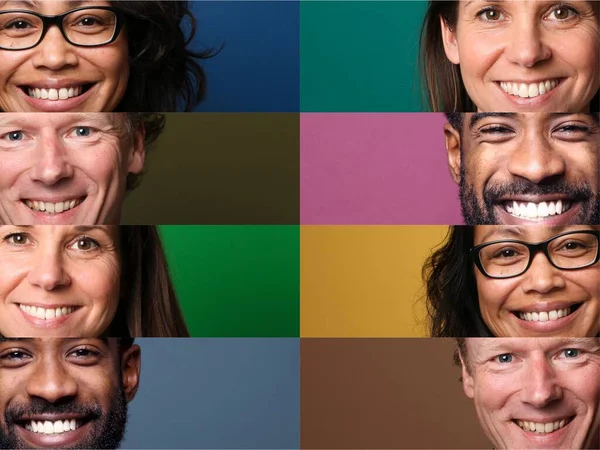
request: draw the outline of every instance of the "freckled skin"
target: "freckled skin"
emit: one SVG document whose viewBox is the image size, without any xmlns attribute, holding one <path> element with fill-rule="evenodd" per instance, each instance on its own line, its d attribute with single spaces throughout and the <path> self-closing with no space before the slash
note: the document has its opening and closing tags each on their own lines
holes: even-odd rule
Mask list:
<svg viewBox="0 0 600 450">
<path fill-rule="evenodd" d="M 115 42 L 101 47 L 86 48 L 73 46 L 66 41 L 57 27 L 51 27 L 39 45 L 29 50 L 15 51 L 0 50 L 0 59 L 2 63 L 0 70 L 0 110 L 7 112 L 31 112 L 38 111 L 27 101 L 18 86 L 28 85 L 47 80 L 69 80 L 87 84 L 94 83 L 92 95 L 71 111 L 92 112 L 107 112 L 114 111 L 123 97 L 127 87 L 129 75 L 128 42 L 125 29 L 122 30 Z M 31 10 L 44 15 L 59 15 L 71 9 L 63 1 L 41 1 L 41 7 Z M 108 1 L 95 1 L 81 6 L 111 6 Z M 16 9 L 8 4 L 3 10 Z"/>
<path fill-rule="evenodd" d="M 460 2 L 456 29 L 452 30 L 441 20 L 445 52 L 451 63 L 459 65 L 463 81 L 469 96 L 477 106 L 478 111 L 561 112 L 587 112 L 592 99 L 600 88 L 600 37 L 597 2 L 577 0 L 569 3 L 566 7 L 540 0 L 528 1 L 519 0 L 506 2 Z M 515 100 L 499 87 L 498 82 L 535 82 L 560 79 L 562 83 L 543 100 L 541 96 L 534 102 L 529 103 Z"/>
<path fill-rule="evenodd" d="M 495 336 L 504 337 L 547 337 L 554 336 L 593 337 L 600 333 L 600 281 L 598 264 L 577 270 L 561 270 L 553 267 L 543 254 L 537 253 L 530 267 L 525 273 L 517 277 L 502 279 L 494 279 L 484 276 L 478 269 L 474 268 L 481 314 L 487 326 Z M 514 316 L 513 311 L 527 310 L 535 305 L 553 301 L 566 301 L 582 303 L 578 310 L 573 313 L 573 320 L 566 324 L 561 328 L 553 331 L 535 332 L 524 327 L 522 322 Z M 530 225 L 522 228 L 525 234 L 521 237 L 509 236 L 502 233 L 506 226 L 476 226 L 474 235 L 475 245 L 505 239 L 514 239 L 530 242 L 542 242 L 558 234 L 570 231 L 599 229 L 592 226 L 575 226 L 565 227 L 560 233 L 554 232 L 547 227 Z M 484 236 L 493 231 L 490 235 L 484 240 Z"/>
<path fill-rule="evenodd" d="M 137 344 L 120 353 L 118 339 L 112 338 L 106 342 L 96 339 L 58 339 L 47 338 L 25 341 L 0 341 L 0 448 L 28 448 L 41 447 L 31 440 L 31 435 L 17 423 L 19 417 L 34 416 L 43 412 L 56 415 L 74 413 L 86 417 L 89 422 L 81 439 L 66 446 L 56 446 L 62 448 L 117 448 L 125 429 L 127 409 L 127 403 L 133 399 L 137 391 L 140 371 L 140 350 Z"/>
<path fill-rule="evenodd" d="M 103 226 L 82 232 L 74 226 L 36 226 L 29 228 L 10 226 L 0 226 L 0 259 L 3 269 L 0 273 L 0 334 L 6 336 L 45 336 L 68 337 L 101 336 L 107 332 L 116 314 L 119 302 L 121 264 L 120 263 L 119 230 L 117 226 Z M 18 304 L 32 305 L 70 306 L 78 308 L 63 323 L 50 327 L 31 322 Z"/>
<path fill-rule="evenodd" d="M 479 420 L 486 434 L 496 449 L 589 449 L 598 448 L 600 432 L 599 419 L 600 385 L 600 341 L 596 338 L 543 338 L 539 339 L 513 338 L 467 338 L 467 355 L 462 355 L 463 365 L 463 387 L 466 395 L 473 399 Z M 558 432 L 542 435 L 524 432 L 513 420 L 526 420 L 543 423 L 551 422 L 566 416 L 571 422 Z"/>
</svg>

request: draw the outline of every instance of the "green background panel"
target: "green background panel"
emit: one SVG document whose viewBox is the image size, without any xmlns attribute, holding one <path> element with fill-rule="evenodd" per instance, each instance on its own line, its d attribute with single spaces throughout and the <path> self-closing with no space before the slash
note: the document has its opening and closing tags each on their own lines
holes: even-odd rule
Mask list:
<svg viewBox="0 0 600 450">
<path fill-rule="evenodd" d="M 191 336 L 196 337 L 299 337 L 299 226 L 202 226 L 164 225 L 159 227 L 176 290 Z"/>
<path fill-rule="evenodd" d="M 364 112 L 423 111 L 420 84 L 417 67 L 419 34 L 427 2 L 421 1 L 302 1 L 300 7 L 301 21 L 300 42 L 301 53 L 300 104 L 302 112 Z"/>
</svg>

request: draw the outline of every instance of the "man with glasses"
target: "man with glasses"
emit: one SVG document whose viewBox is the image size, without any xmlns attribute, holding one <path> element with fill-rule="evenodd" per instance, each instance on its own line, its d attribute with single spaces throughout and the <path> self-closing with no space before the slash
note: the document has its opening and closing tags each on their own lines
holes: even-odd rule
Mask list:
<svg viewBox="0 0 600 450">
<path fill-rule="evenodd" d="M 95 448 L 113 449 L 118 447 L 124 435 L 127 419 L 127 404 L 134 398 L 138 388 L 141 363 L 141 350 L 130 338 L 78 339 L 62 339 L 56 338 L 16 339 L 0 338 L 0 448 L 9 449 L 34 448 Z"/>
<path fill-rule="evenodd" d="M 537 224 L 557 225 L 574 224 L 600 224 L 600 184 L 599 180 L 600 152 L 600 130 L 598 113 L 564 114 L 542 113 L 447 113 L 449 123 L 444 126 L 449 167 L 452 177 L 460 187 L 461 208 L 465 222 L 470 225 L 510 224 L 514 225 Z"/>
<path fill-rule="evenodd" d="M 496 449 L 600 449 L 600 340 L 596 338 L 567 338 L 476 338 L 458 339 L 458 356 L 462 369 L 462 381 L 465 394 L 473 400 L 481 426 Z"/>
</svg>

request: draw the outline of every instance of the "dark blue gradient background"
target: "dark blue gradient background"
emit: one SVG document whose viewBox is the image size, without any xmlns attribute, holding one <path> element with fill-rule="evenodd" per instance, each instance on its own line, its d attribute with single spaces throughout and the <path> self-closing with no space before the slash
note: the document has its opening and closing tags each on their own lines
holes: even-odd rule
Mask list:
<svg viewBox="0 0 600 450">
<path fill-rule="evenodd" d="M 300 31 L 300 14 L 299 1 L 190 1 L 192 11 L 197 21 L 197 28 L 193 49 L 219 48 L 224 44 L 222 51 L 214 57 L 202 62 L 208 78 L 206 99 L 197 107 L 196 111 L 222 112 L 298 112 L 300 104 L 300 51 L 299 47 Z"/>
<path fill-rule="evenodd" d="M 136 340 L 142 351 L 142 365 L 140 386 L 136 396 L 129 406 L 129 421 L 126 436 L 121 448 L 126 449 L 187 448 L 236 449 L 297 449 L 300 445 L 299 338 L 141 338 Z"/>
</svg>

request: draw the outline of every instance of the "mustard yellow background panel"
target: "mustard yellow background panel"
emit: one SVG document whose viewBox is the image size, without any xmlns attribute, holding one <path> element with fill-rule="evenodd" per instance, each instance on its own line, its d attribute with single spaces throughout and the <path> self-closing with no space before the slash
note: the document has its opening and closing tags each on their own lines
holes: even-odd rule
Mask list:
<svg viewBox="0 0 600 450">
<path fill-rule="evenodd" d="M 443 242 L 448 226 L 300 226 L 300 297 L 300 337 L 427 337 L 424 300 L 424 290 L 421 279 L 422 265 L 433 249 Z"/>
</svg>

